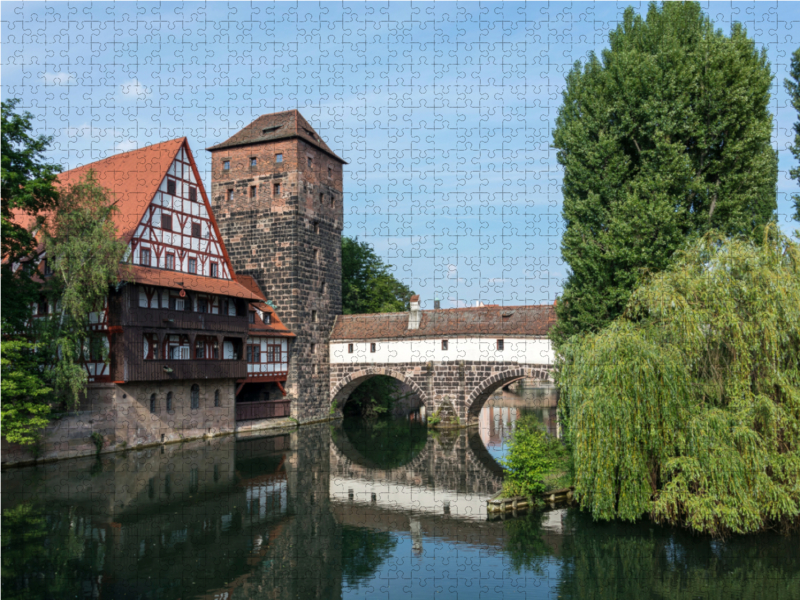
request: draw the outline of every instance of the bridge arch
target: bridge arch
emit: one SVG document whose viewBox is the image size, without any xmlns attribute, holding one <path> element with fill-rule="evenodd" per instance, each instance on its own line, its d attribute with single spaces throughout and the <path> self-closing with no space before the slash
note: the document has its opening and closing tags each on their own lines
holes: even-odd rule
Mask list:
<svg viewBox="0 0 800 600">
<path fill-rule="evenodd" d="M 494 374 L 481 382 L 475 387 L 466 399 L 466 409 L 470 419 L 477 418 L 486 401 L 499 389 L 514 381 L 524 378 L 532 379 L 544 382 L 551 380 L 549 367 L 545 365 L 533 365 L 513 367 Z"/>
<path fill-rule="evenodd" d="M 384 375 L 388 376 L 409 386 L 416 393 L 425 407 L 429 406 L 429 400 L 427 395 L 423 390 L 413 379 L 413 378 L 398 370 L 384 367 L 376 367 L 372 368 L 366 368 L 346 375 L 336 383 L 331 392 L 331 404 L 337 403 L 338 410 L 342 410 L 345 403 L 353 391 L 362 383 L 375 376 Z"/>
</svg>

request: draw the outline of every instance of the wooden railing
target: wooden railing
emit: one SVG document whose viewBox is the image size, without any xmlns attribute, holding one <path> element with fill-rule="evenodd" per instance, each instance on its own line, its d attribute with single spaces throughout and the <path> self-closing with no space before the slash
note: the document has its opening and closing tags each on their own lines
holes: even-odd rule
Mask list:
<svg viewBox="0 0 800 600">
<path fill-rule="evenodd" d="M 277 418 L 286 417 L 290 416 L 290 400 L 281 400 L 279 401 L 236 402 L 236 421 Z"/>
</svg>

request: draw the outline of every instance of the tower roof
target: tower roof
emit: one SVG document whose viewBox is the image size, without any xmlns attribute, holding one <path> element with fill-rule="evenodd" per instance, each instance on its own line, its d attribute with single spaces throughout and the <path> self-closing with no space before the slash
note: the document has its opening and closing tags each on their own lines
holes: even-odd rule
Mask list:
<svg viewBox="0 0 800 600">
<path fill-rule="evenodd" d="M 342 163 L 347 165 L 347 162 L 333 152 L 297 109 L 263 115 L 223 142 L 207 148 L 211 152 L 229 148 L 293 138 L 298 138 L 316 147 Z"/>
</svg>

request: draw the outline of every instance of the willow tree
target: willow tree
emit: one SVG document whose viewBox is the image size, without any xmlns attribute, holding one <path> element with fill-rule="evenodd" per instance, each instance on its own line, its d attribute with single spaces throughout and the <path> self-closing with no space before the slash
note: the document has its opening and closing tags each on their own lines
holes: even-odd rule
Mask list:
<svg viewBox="0 0 800 600">
<path fill-rule="evenodd" d="M 759 244 L 743 238 L 726 238 L 711 232 L 677 255 L 675 263 L 634 292 L 624 314 L 602 332 L 576 337 L 564 345 L 561 369 L 562 404 L 574 452 L 576 497 L 597 518 L 634 520 L 648 513 L 657 520 L 719 535 L 734 532 L 753 532 L 772 526 L 786 527 L 800 523 L 800 260 L 800 248 L 770 225 Z"/>
<path fill-rule="evenodd" d="M 558 308 L 558 322 L 553 333 L 557 345 L 576 333 L 599 330 L 620 314 L 644 273 L 664 270 L 676 248 L 714 228 L 729 235 L 760 233 L 776 212 L 777 152 L 771 147 L 772 117 L 768 109 L 773 78 L 764 48 L 759 52 L 741 24 L 733 23 L 729 36 L 716 29 L 697 3 L 650 4 L 645 20 L 628 7 L 619 26 L 609 34 L 609 45 L 600 58 L 592 54 L 569 73 L 552 140 L 564 169 L 562 254 L 570 270 Z"/>
</svg>

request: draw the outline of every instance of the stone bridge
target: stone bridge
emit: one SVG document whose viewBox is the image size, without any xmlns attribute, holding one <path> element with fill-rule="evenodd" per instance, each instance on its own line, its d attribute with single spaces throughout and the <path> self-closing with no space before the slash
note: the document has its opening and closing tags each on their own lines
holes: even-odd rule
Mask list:
<svg viewBox="0 0 800 600">
<path fill-rule="evenodd" d="M 484 403 L 498 389 L 522 378 L 544 382 L 550 382 L 554 355 L 548 334 L 555 322 L 554 305 L 518 306 L 483 306 L 474 308 L 422 310 L 415 295 L 409 312 L 337 316 L 330 338 L 330 399 L 334 410 L 341 410 L 351 394 L 361 383 L 377 375 L 389 376 L 403 383 L 419 397 L 428 415 L 438 412 L 446 419 L 456 416 L 463 425 L 476 419 Z"/>
</svg>

